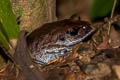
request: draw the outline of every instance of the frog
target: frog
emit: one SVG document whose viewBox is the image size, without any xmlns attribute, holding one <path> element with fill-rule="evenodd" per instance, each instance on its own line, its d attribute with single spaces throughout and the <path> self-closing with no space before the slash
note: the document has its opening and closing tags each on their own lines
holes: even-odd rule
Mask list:
<svg viewBox="0 0 120 80">
<path fill-rule="evenodd" d="M 84 40 L 96 30 L 91 26 L 91 24 L 89 22 L 80 20 L 80 17 L 78 16 L 73 15 L 72 17 L 71 15 L 71 18 L 58 21 L 50 23 L 47 23 L 43 25 L 44 26 L 38 28 L 29 34 L 26 39 L 27 39 L 27 44 L 28 48 L 30 51 L 33 57 L 35 63 L 39 64 L 41 65 L 46 64 L 56 59 L 58 59 L 62 57 L 63 58 L 67 57 L 75 45 L 83 41 Z"/>
</svg>

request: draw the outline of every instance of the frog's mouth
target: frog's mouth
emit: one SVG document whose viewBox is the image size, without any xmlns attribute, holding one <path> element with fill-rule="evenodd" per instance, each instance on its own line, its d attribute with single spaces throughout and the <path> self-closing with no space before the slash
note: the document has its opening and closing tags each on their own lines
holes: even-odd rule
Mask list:
<svg viewBox="0 0 120 80">
<path fill-rule="evenodd" d="M 63 43 L 58 41 L 58 42 L 55 43 L 57 44 L 61 45 L 59 44 L 66 46 L 72 46 L 84 40 L 85 39 L 95 31 L 95 29 L 93 29 L 91 30 L 83 36 L 82 37 L 75 39 L 77 40 L 72 40 L 68 39 L 64 42 Z"/>
</svg>

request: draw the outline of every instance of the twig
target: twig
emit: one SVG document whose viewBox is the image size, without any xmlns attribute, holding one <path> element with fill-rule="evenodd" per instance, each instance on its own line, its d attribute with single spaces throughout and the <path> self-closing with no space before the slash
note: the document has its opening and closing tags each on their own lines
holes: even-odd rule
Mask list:
<svg viewBox="0 0 120 80">
<path fill-rule="evenodd" d="M 114 2 L 111 13 L 109 23 L 108 21 L 109 25 L 108 32 L 108 36 L 110 36 L 111 26 L 111 20 L 113 17 L 114 11 L 116 6 L 117 0 L 114 0 Z"/>
</svg>

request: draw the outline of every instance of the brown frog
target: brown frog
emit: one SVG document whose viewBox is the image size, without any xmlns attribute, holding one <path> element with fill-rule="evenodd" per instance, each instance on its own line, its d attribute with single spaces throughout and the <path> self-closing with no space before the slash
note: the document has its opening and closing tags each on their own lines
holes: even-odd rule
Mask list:
<svg viewBox="0 0 120 80">
<path fill-rule="evenodd" d="M 82 41 L 91 34 L 94 30 L 90 25 L 88 22 L 84 21 L 77 20 L 79 19 L 81 18 L 76 19 L 78 18 L 73 18 L 73 15 L 71 18 L 73 19 L 66 19 L 64 20 L 51 23 L 48 23 L 39 28 L 34 31 L 27 37 L 27 41 L 28 47 L 32 54 L 34 59 L 35 59 L 35 62 L 41 64 L 45 64 L 55 59 L 57 59 L 61 57 L 65 57 L 68 56 L 69 52 L 71 51 L 75 44 L 76 44 Z"/>
</svg>

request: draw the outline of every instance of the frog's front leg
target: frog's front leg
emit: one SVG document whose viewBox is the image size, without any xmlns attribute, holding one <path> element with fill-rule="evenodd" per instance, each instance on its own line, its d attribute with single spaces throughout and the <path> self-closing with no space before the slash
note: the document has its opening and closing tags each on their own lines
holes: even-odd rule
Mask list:
<svg viewBox="0 0 120 80">
<path fill-rule="evenodd" d="M 67 56 L 68 55 L 70 50 L 72 50 L 72 48 L 71 47 L 67 48 L 69 47 L 60 47 L 54 48 L 56 47 L 50 47 L 52 48 L 47 49 L 49 48 L 46 49 L 46 48 L 42 50 L 40 54 L 34 56 L 36 64 L 37 63 L 43 65 L 43 64 L 47 64 L 55 62 L 61 57 L 63 57 L 63 58 Z"/>
</svg>

